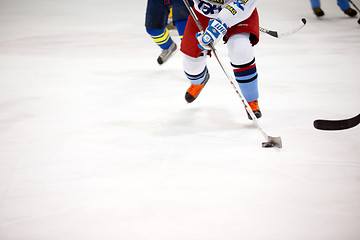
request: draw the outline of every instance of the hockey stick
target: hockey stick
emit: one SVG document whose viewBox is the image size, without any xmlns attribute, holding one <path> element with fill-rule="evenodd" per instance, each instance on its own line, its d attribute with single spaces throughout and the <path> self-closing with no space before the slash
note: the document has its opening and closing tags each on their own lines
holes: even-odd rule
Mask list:
<svg viewBox="0 0 360 240">
<path fill-rule="evenodd" d="M 315 120 L 314 123 L 313 122 L 315 128 L 321 130 L 342 130 L 351 128 L 357 126 L 360 122 L 360 114 L 352 118 L 341 120 Z"/>
<path fill-rule="evenodd" d="M 254 124 L 262 134 L 266 140 L 268 142 L 263 142 L 262 145 L 264 147 L 275 147 L 282 148 L 282 142 L 280 137 L 272 137 L 268 135 L 267 135 L 258 122 L 256 117 L 240 90 L 238 89 L 237 82 L 233 79 L 231 74 L 228 73 L 218 55 L 213 43 L 210 43 L 210 47 L 214 55 L 223 71 L 233 87 L 237 94 L 240 98 L 245 107 L 246 111 L 248 112 L 251 117 Z M 192 17 L 195 22 L 201 33 L 204 33 L 204 29 L 188 1 L 189 0 L 183 0 Z"/>
<path fill-rule="evenodd" d="M 348 0 L 350 1 L 348 2 L 352 4 L 354 8 L 356 8 L 359 13 L 360 13 L 360 11 L 358 7 L 350 0 Z M 360 24 L 360 18 L 358 21 L 358 24 Z"/>
<path fill-rule="evenodd" d="M 303 18 L 298 22 L 297 26 L 293 27 L 293 28 L 286 31 L 281 32 L 279 31 L 270 30 L 260 27 L 260 31 L 269 35 L 277 38 L 281 38 L 286 37 L 298 31 L 303 27 L 304 27 L 306 23 L 306 19 L 304 18 Z"/>
</svg>

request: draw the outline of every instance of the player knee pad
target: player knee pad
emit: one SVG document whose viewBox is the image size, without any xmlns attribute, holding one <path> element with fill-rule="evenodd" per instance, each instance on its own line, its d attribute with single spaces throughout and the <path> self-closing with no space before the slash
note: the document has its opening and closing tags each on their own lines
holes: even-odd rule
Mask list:
<svg viewBox="0 0 360 240">
<path fill-rule="evenodd" d="M 236 34 L 231 36 L 228 41 L 227 43 L 228 49 L 228 55 L 230 59 L 230 60 L 233 64 L 240 65 L 245 64 L 251 61 L 254 57 L 254 53 L 252 45 L 250 41 L 250 34 L 248 33 L 242 33 L 240 34 Z"/>
</svg>

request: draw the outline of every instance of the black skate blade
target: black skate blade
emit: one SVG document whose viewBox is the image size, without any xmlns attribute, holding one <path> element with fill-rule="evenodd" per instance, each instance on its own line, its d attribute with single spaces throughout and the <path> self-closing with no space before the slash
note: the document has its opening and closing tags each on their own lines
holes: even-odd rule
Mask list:
<svg viewBox="0 0 360 240">
<path fill-rule="evenodd" d="M 268 139 L 268 141 L 262 143 L 262 147 L 267 148 L 277 147 L 278 148 L 282 148 L 282 142 L 280 137 L 273 137 L 269 136 Z"/>
</svg>

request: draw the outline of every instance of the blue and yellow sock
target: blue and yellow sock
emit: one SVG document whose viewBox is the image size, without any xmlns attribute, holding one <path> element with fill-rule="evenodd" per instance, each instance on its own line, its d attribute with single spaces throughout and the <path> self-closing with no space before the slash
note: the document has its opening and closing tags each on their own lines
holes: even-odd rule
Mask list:
<svg viewBox="0 0 360 240">
<path fill-rule="evenodd" d="M 167 28 L 159 30 L 160 29 L 150 29 L 146 28 L 147 33 L 148 33 L 159 47 L 163 49 L 168 49 L 172 43 L 172 40 L 170 36 L 169 32 Z"/>
</svg>

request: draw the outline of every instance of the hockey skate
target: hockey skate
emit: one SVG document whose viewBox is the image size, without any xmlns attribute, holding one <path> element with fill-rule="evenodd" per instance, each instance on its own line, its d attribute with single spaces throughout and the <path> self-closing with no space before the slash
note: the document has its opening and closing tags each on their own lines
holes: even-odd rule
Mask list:
<svg viewBox="0 0 360 240">
<path fill-rule="evenodd" d="M 349 16 L 351 17 L 355 17 L 357 15 L 357 11 L 353 10 L 355 9 L 350 8 L 346 10 L 345 9 L 344 13 Z"/>
<path fill-rule="evenodd" d="M 210 76 L 208 72 L 207 74 L 204 81 L 201 84 L 197 85 L 191 83 L 191 85 L 187 91 L 185 95 L 185 98 L 188 103 L 190 103 L 194 101 L 198 96 L 208 81 Z"/>
<path fill-rule="evenodd" d="M 172 43 L 168 49 L 162 50 L 162 51 L 157 60 L 158 64 L 160 64 L 160 65 L 166 62 L 172 55 L 177 49 L 177 46 L 175 42 L 172 42 Z"/>
<path fill-rule="evenodd" d="M 316 8 L 314 9 L 313 10 L 314 14 L 318 17 L 320 17 L 324 16 L 324 13 L 322 9 L 320 8 Z"/>
<path fill-rule="evenodd" d="M 256 99 L 255 101 L 249 102 L 248 103 L 253 112 L 256 117 L 257 118 L 261 118 L 262 116 L 262 114 L 258 106 L 258 102 Z M 247 112 L 248 117 L 251 121 L 252 119 L 249 113 Z"/>
</svg>

